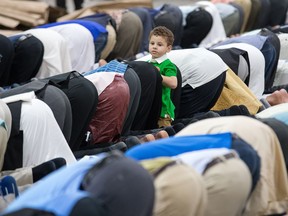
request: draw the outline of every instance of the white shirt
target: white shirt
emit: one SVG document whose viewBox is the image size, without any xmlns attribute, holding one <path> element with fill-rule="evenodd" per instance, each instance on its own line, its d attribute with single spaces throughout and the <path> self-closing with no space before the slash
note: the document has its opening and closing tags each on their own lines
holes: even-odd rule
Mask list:
<svg viewBox="0 0 288 216">
<path fill-rule="evenodd" d="M 279 38 L 281 47 L 279 57 L 279 59 L 288 60 L 288 33 L 280 33 L 282 34 L 277 34 L 278 38 Z"/>
<path fill-rule="evenodd" d="M 288 124 L 288 115 L 286 114 L 288 111 L 288 103 L 281 103 L 283 104 L 278 104 L 270 107 L 256 114 L 256 117 L 259 118 L 275 118 L 285 123 L 286 124 Z"/>
<path fill-rule="evenodd" d="M 278 62 L 277 69 L 273 83 L 273 86 L 286 85 L 288 82 L 288 57 L 287 60 L 279 59 Z M 281 49 L 282 51 L 282 48 Z"/>
<path fill-rule="evenodd" d="M 61 157 L 65 159 L 68 165 L 77 161 L 69 146 L 56 120 L 50 107 L 44 102 L 40 100 L 36 99 L 32 99 L 30 102 L 24 101 L 21 108 L 20 129 L 24 131 L 23 136 L 23 167 L 35 166 L 36 165 L 55 158 L 57 157 Z"/>
<path fill-rule="evenodd" d="M 152 59 L 152 58 L 148 61 L 152 63 L 156 63 L 160 64 L 165 61 L 168 57 L 167 58 L 167 54 L 164 54 L 164 55 L 158 58 Z"/>
<path fill-rule="evenodd" d="M 177 160 L 177 159 L 181 161 L 195 169 L 199 174 L 203 174 L 204 171 L 207 165 L 216 157 L 222 156 L 233 151 L 235 152 L 235 151 L 230 149 L 224 148 L 218 148 L 214 149 L 209 149 L 194 151 L 185 153 L 172 157 Z"/>
<path fill-rule="evenodd" d="M 209 32 L 199 45 L 199 47 L 206 47 L 206 48 L 210 47 L 215 44 L 226 39 L 226 34 L 224 26 L 219 12 L 216 6 L 212 3 L 208 1 L 199 1 L 195 4 L 203 8 L 208 12 L 210 13 L 213 19 L 213 23 L 211 28 Z"/>
<path fill-rule="evenodd" d="M 18 101 L 22 101 L 31 102 L 33 98 L 34 99 L 36 99 L 37 98 L 34 91 L 30 91 L 30 92 L 23 93 L 12 95 L 8 97 L 7 97 L 0 99 L 6 103 L 10 103 Z"/>
<path fill-rule="evenodd" d="M 255 47 L 249 44 L 245 43 L 233 43 L 224 45 L 216 47 L 212 48 L 214 49 L 223 49 L 236 48 L 247 51 L 249 57 L 250 67 L 250 71 L 249 86 L 248 84 L 249 89 L 253 92 L 258 99 L 260 99 L 264 91 L 265 85 L 265 59 L 261 51 Z M 240 75 L 237 75 L 244 81 L 246 78 L 241 75 L 242 71 L 238 71 Z"/>
<path fill-rule="evenodd" d="M 221 19 L 226 18 L 236 13 L 237 11 L 237 9 L 233 6 L 231 4 L 223 3 L 214 3 L 219 12 Z"/>
<path fill-rule="evenodd" d="M 72 70 L 75 70 L 80 73 L 86 72 L 92 70 L 95 62 L 95 48 L 92 34 L 90 32 L 88 29 L 79 24 L 72 23 L 70 24 L 66 24 L 54 26 L 48 28 L 56 31 L 59 33 L 66 39 L 68 46 L 71 59 L 72 66 Z"/>
<path fill-rule="evenodd" d="M 106 88 L 106 87 L 112 83 L 116 74 L 123 76 L 123 74 L 112 72 L 98 72 L 85 76 L 85 78 L 89 80 L 93 83 L 97 90 L 98 94 L 98 97 Z"/>
<path fill-rule="evenodd" d="M 205 48 L 193 48 L 191 49 L 186 49 L 174 50 L 170 51 L 167 55 L 171 62 L 175 64 L 179 69 L 181 73 L 182 77 L 182 87 L 187 84 L 191 86 L 192 88 L 196 88 L 205 84 L 209 82 L 217 77 L 229 68 L 222 59 L 216 54 L 210 51 Z M 137 60 L 138 61 L 146 61 L 151 59 L 151 55 L 147 55 Z"/>
<path fill-rule="evenodd" d="M 41 28 L 37 29 L 31 29 L 24 32 L 25 33 L 30 33 L 41 41 L 44 47 L 44 51 L 43 60 L 39 70 L 35 77 L 40 79 L 49 77 L 63 73 L 67 72 L 72 71 L 72 67 L 70 55 L 67 42 L 63 36 L 57 32 L 50 29 Z"/>
</svg>

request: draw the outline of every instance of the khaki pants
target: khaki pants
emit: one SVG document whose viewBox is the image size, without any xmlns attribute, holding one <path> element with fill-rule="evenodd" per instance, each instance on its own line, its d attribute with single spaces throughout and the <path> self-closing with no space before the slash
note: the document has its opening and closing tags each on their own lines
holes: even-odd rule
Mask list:
<svg viewBox="0 0 288 216">
<path fill-rule="evenodd" d="M 245 141 L 251 145 L 257 152 L 261 159 L 261 175 L 256 187 L 250 196 L 246 205 L 245 211 L 243 215 L 247 216 L 266 215 L 280 213 L 287 211 L 288 207 L 288 184 L 287 173 L 282 150 L 278 138 L 274 132 L 270 127 L 255 119 L 244 116 L 228 116 L 230 117 L 213 118 L 207 119 L 191 124 L 179 132 L 176 136 L 194 135 L 218 133 L 220 132 L 227 131 L 234 132 Z"/>
<path fill-rule="evenodd" d="M 205 183 L 208 195 L 208 201 L 205 216 L 241 216 L 244 209 L 248 198 L 248 196 L 251 188 L 252 180 L 249 170 L 244 162 L 240 159 L 229 159 L 214 166 L 208 169 L 203 176 L 204 182 Z"/>
<path fill-rule="evenodd" d="M 107 57 L 114 48 L 116 44 L 116 32 L 114 28 L 113 28 L 111 24 L 108 24 L 106 27 L 106 29 L 108 32 L 107 44 L 106 45 L 104 48 L 101 53 L 101 57 L 100 58 L 104 59 L 108 58 Z"/>
<path fill-rule="evenodd" d="M 0 172 L 0 176 L 5 176 L 9 175 L 15 178 L 18 187 L 19 186 L 23 186 L 31 184 L 33 184 L 33 180 L 32 167 L 22 167 L 24 168 L 19 168 L 15 170 L 8 171 L 4 171 Z"/>
<path fill-rule="evenodd" d="M 164 171 L 155 179 L 156 197 L 153 216 L 158 216 L 198 216 L 203 216 L 206 208 L 206 192 L 202 177 L 195 171 L 191 168 L 182 164 L 178 164 L 168 168 Z"/>
</svg>

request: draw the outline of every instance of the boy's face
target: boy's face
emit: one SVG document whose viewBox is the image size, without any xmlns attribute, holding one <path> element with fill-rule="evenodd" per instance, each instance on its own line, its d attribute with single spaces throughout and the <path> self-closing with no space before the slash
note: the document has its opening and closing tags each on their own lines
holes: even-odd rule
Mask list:
<svg viewBox="0 0 288 216">
<path fill-rule="evenodd" d="M 166 41 L 164 37 L 160 36 L 152 35 L 149 42 L 149 52 L 152 56 L 153 59 L 158 58 L 162 56 L 168 52 L 171 51 L 172 46 L 170 45 L 168 46 Z"/>
</svg>

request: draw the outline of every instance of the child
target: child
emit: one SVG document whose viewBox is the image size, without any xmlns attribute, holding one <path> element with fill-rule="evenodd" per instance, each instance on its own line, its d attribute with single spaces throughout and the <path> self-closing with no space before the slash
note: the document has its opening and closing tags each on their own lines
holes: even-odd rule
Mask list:
<svg viewBox="0 0 288 216">
<path fill-rule="evenodd" d="M 170 50 L 171 51 L 174 40 L 174 36 L 172 32 L 167 28 L 163 26 L 158 26 L 151 31 L 149 37 L 149 52 L 152 57 L 149 61 L 152 64 L 158 69 L 162 77 L 162 106 L 161 113 L 160 117 L 158 121 L 158 126 L 160 127 L 171 126 L 171 124 L 174 119 L 175 115 L 174 111 L 175 107 L 171 99 L 171 89 L 175 89 L 177 86 L 177 69 L 175 65 L 168 59 L 167 54 Z"/>
</svg>

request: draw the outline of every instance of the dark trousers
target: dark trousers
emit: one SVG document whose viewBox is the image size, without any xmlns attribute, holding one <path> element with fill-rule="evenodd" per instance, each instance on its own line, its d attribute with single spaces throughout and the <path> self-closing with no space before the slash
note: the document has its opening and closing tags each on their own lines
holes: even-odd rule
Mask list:
<svg viewBox="0 0 288 216">
<path fill-rule="evenodd" d="M 141 94 L 137 112 L 130 130 L 144 130 L 158 128 L 158 120 L 160 116 L 162 103 L 162 78 L 158 70 L 151 64 L 147 62 L 133 61 L 128 63 L 134 70 L 137 74 L 140 80 L 141 84 Z"/>
<path fill-rule="evenodd" d="M 94 39 L 95 53 L 95 63 L 99 61 L 101 57 L 101 54 L 107 43 L 108 38 L 108 34 L 102 33 L 100 33 L 96 39 L 95 41 Z"/>
<path fill-rule="evenodd" d="M 51 84 L 54 83 L 54 85 L 61 89 L 67 96 L 70 102 L 72 111 L 72 130 L 69 145 L 72 150 L 78 150 L 81 144 L 84 139 L 85 134 L 87 131 L 89 123 L 95 113 L 98 102 L 98 95 L 97 90 L 92 82 L 75 72 L 71 73 L 66 73 L 47 78 L 48 79 L 44 79 Z"/>
<path fill-rule="evenodd" d="M 224 84 L 226 76 L 226 72 L 223 72 L 223 73 L 213 80 L 201 86 L 194 89 L 189 85 L 188 84 L 181 88 L 181 98 L 179 114 L 178 118 L 190 118 L 194 116 L 194 114 L 201 112 L 206 112 L 210 110 L 215 104 L 219 97 L 222 91 Z"/>
<path fill-rule="evenodd" d="M 258 34 L 262 36 L 267 37 L 267 39 L 262 48 L 261 51 L 263 53 L 265 60 L 265 90 L 273 86 L 273 84 L 277 69 L 278 61 L 280 53 L 281 46 L 280 41 L 277 35 L 269 30 L 264 28 Z"/>
<path fill-rule="evenodd" d="M 129 86 L 130 98 L 129 104 L 127 112 L 122 130 L 122 135 L 126 135 L 128 134 L 130 130 L 137 111 L 140 99 L 141 93 L 141 85 L 140 80 L 136 73 L 132 68 L 128 68 L 124 75 L 124 78 L 128 85 Z"/>
<path fill-rule="evenodd" d="M 282 1 L 276 0 L 270 0 L 270 13 L 268 17 L 268 25 L 272 26 L 279 25 L 283 25 L 285 22 L 286 18 L 286 14 L 288 6 L 288 0 L 280 0 Z"/>
<path fill-rule="evenodd" d="M 232 142 L 231 148 L 235 150 L 239 155 L 239 156 L 244 162 L 247 166 L 248 167 L 252 177 L 252 183 L 251 192 L 255 188 L 258 181 L 260 177 L 261 161 L 261 160 L 258 154 L 254 148 L 236 135 L 234 135 Z"/>
<path fill-rule="evenodd" d="M 272 118 L 268 118 L 258 119 L 258 120 L 264 123 L 270 127 L 275 133 L 276 134 L 282 149 L 283 154 L 286 166 L 286 169 L 288 173 L 288 144 L 287 146 L 288 135 L 287 130 L 288 132 L 288 125 L 287 125 L 283 122 L 275 118 L 274 118 L 270 117 Z"/>
<path fill-rule="evenodd" d="M 9 85 L 9 79 L 11 66 L 14 60 L 14 48 L 13 44 L 6 36 L 2 35 L 0 35 L 0 44 L 1 48 L 0 59 L 1 64 L 0 65 L 0 86 L 4 86 Z"/>
</svg>

